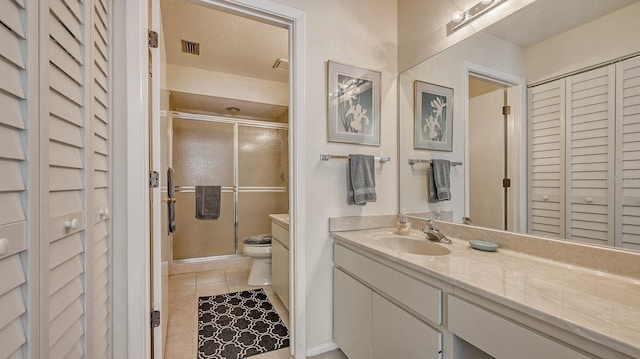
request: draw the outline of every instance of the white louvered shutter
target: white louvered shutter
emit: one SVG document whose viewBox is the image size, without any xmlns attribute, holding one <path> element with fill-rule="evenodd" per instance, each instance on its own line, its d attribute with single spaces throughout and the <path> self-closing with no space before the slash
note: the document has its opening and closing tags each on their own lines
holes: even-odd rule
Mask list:
<svg viewBox="0 0 640 359">
<path fill-rule="evenodd" d="M 50 0 L 47 25 L 49 33 L 46 52 L 49 59 L 49 68 L 45 70 L 49 79 L 49 91 L 46 104 L 49 116 L 40 120 L 47 121 L 49 142 L 42 145 L 48 147 L 49 158 L 48 175 L 49 188 L 48 199 L 48 216 L 51 228 L 45 237 L 49 240 L 48 255 L 49 279 L 40 278 L 47 291 L 41 294 L 44 302 L 48 299 L 49 328 L 47 333 L 42 333 L 44 343 L 48 342 L 49 347 L 46 358 L 83 358 L 86 353 L 86 310 L 89 306 L 86 289 L 90 274 L 86 270 L 91 247 L 85 229 L 85 218 L 88 200 L 91 193 L 87 191 L 86 176 L 91 175 L 87 170 L 87 132 L 90 116 L 86 102 L 90 84 L 87 74 L 87 33 L 91 28 L 86 15 L 86 8 L 89 4 L 74 0 Z"/>
<path fill-rule="evenodd" d="M 616 199 L 616 246 L 640 250 L 640 57 L 636 57 L 617 64 L 616 73 L 617 77 L 616 102 Z"/>
<path fill-rule="evenodd" d="M 533 234 L 552 237 L 564 237 L 565 208 L 564 195 L 564 167 L 565 149 L 564 145 L 565 117 L 565 80 L 561 79 L 546 84 L 534 87 L 529 89 L 529 172 L 529 232 Z"/>
<path fill-rule="evenodd" d="M 566 170 L 567 200 L 567 238 L 591 243 L 614 245 L 614 162 L 615 140 L 615 65 L 611 65 L 568 77 L 566 81 L 566 112 L 567 124 L 566 155 L 567 163 Z"/>
<path fill-rule="evenodd" d="M 36 40 L 30 31 L 27 38 L 27 5 L 24 1 L 2 0 L 0 4 L 0 111 L 0 208 L 0 242 L 9 243 L 8 251 L 0 254 L 0 358 L 27 358 L 27 317 L 37 313 L 27 313 L 28 306 L 27 297 L 32 292 L 25 271 L 29 266 L 28 262 L 37 260 L 37 251 L 30 248 L 27 235 L 28 201 L 27 183 L 29 171 L 24 150 L 34 145 L 28 142 L 27 129 L 37 131 L 37 123 L 29 124 L 28 109 L 29 93 L 27 87 L 27 42 Z M 29 11 L 37 10 L 33 5 L 29 4 Z"/>
<path fill-rule="evenodd" d="M 93 345 L 91 359 L 109 358 L 110 316 L 110 225 L 109 221 L 110 209 L 110 132 L 110 77 L 111 72 L 110 61 L 110 17 L 109 0 L 94 0 L 93 5 L 93 30 L 91 38 L 92 54 L 91 74 L 92 80 L 92 113 L 93 183 L 93 229 L 92 237 L 94 251 L 93 256 L 93 329 L 92 333 Z"/>
</svg>

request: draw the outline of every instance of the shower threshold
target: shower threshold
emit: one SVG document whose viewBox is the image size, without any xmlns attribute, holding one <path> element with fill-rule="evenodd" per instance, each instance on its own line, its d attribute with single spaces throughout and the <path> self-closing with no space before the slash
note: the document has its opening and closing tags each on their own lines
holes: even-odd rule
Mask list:
<svg viewBox="0 0 640 359">
<path fill-rule="evenodd" d="M 169 274 L 171 275 L 192 272 L 204 271 L 217 269 L 242 268 L 250 269 L 252 262 L 252 258 L 241 254 L 234 254 L 230 255 L 225 255 L 206 257 L 188 259 L 174 260 L 169 263 Z"/>
</svg>

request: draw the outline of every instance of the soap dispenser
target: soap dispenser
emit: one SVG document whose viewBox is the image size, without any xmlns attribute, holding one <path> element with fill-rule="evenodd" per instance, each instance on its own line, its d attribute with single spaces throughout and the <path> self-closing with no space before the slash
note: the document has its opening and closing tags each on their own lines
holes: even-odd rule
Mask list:
<svg viewBox="0 0 640 359">
<path fill-rule="evenodd" d="M 396 234 L 401 235 L 408 235 L 410 234 L 411 224 L 408 219 L 406 215 L 402 213 L 401 212 L 398 216 L 396 223 L 396 227 L 397 229 Z"/>
</svg>

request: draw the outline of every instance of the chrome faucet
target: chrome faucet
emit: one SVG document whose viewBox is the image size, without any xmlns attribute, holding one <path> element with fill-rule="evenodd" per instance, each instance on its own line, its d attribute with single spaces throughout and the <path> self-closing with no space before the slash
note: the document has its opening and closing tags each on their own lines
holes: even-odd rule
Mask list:
<svg viewBox="0 0 640 359">
<path fill-rule="evenodd" d="M 435 225 L 431 219 L 430 219 L 426 221 L 426 226 L 428 226 L 421 230 L 426 235 L 428 240 L 436 241 L 441 243 L 450 244 L 453 242 L 449 239 L 441 232 L 435 227 Z"/>
</svg>

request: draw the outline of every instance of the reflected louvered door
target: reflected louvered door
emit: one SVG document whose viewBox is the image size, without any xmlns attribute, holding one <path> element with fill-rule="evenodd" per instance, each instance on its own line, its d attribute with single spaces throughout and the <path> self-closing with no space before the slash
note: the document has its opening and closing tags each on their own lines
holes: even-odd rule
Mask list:
<svg viewBox="0 0 640 359">
<path fill-rule="evenodd" d="M 567 104 L 566 109 L 567 127 L 566 152 L 567 164 L 566 168 L 567 200 L 567 238 L 590 243 L 614 245 L 614 171 L 615 131 L 615 65 L 610 65 L 566 78 L 566 89 Z"/>
<path fill-rule="evenodd" d="M 616 246 L 640 250 L 640 57 L 636 57 L 617 64 L 616 74 L 617 78 L 616 85 L 616 210 Z"/>
<path fill-rule="evenodd" d="M 546 84 L 534 87 L 529 89 L 529 162 L 529 220 L 528 227 L 531 234 L 553 237 L 564 237 L 564 231 L 565 217 L 564 213 L 565 201 L 564 183 L 565 133 L 565 80 L 561 79 Z"/>
<path fill-rule="evenodd" d="M 92 128 L 93 166 L 93 210 L 92 219 L 93 230 L 92 239 L 94 248 L 93 259 L 93 288 L 92 333 L 93 345 L 91 359 L 109 358 L 110 348 L 109 344 L 110 330 L 110 249 L 111 245 L 110 238 L 110 168 L 109 164 L 110 154 L 110 80 L 110 4 L 108 0 L 94 0 L 92 6 L 93 16 L 92 20 L 93 26 L 91 38 L 92 53 L 91 76 L 92 80 L 91 113 Z"/>
<path fill-rule="evenodd" d="M 29 296 L 34 292 L 25 270 L 31 267 L 30 262 L 37 261 L 37 248 L 33 250 L 28 235 L 28 227 L 35 218 L 29 215 L 29 198 L 33 192 L 28 191 L 29 171 L 25 149 L 32 149 L 34 144 L 29 141 L 29 133 L 34 127 L 37 132 L 37 124 L 29 124 L 30 101 L 30 91 L 26 86 L 28 79 L 27 68 L 31 69 L 26 62 L 28 57 L 26 52 L 37 39 L 27 27 L 27 5 L 30 13 L 37 11 L 36 4 L 29 4 L 19 0 L 2 0 L 0 4 L 0 109 L 2 113 L 0 117 L 0 239 L 2 246 L 9 245 L 0 254 L 0 358 L 27 358 L 28 352 L 33 355 L 38 352 L 26 349 L 32 342 L 27 343 L 27 324 L 33 317 L 37 318 L 37 301 L 34 307 L 29 305 Z"/>
<path fill-rule="evenodd" d="M 86 224 L 91 201 L 91 192 L 87 190 L 90 177 L 88 155 L 91 149 L 88 145 L 90 125 L 90 109 L 87 105 L 91 86 L 88 74 L 89 34 L 91 27 L 86 11 L 89 4 L 76 0 L 49 0 L 49 10 L 46 24 L 49 35 L 46 51 L 41 56 L 49 60 L 48 68 L 42 69 L 48 77 L 48 91 L 46 99 L 48 118 L 42 118 L 48 128 L 48 141 L 42 144 L 43 148 L 48 147 L 48 192 L 47 215 L 50 222 L 47 236 L 48 244 L 48 279 L 42 278 L 41 291 L 43 306 L 48 312 L 48 330 L 42 334 L 43 343 L 48 343 L 48 352 L 41 357 L 50 359 L 67 358 L 82 358 L 86 355 L 87 339 L 84 329 L 91 326 L 86 314 L 92 304 L 88 288 L 91 273 L 87 270 L 90 266 L 92 246 Z"/>
</svg>

